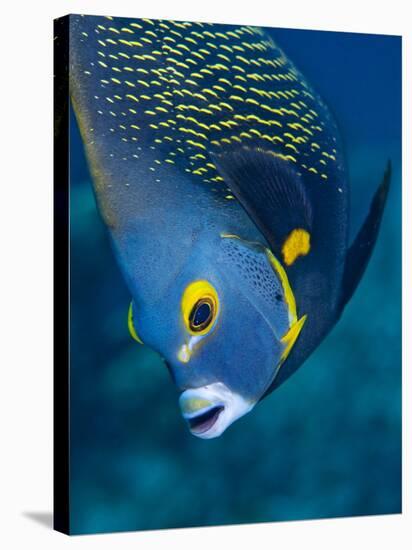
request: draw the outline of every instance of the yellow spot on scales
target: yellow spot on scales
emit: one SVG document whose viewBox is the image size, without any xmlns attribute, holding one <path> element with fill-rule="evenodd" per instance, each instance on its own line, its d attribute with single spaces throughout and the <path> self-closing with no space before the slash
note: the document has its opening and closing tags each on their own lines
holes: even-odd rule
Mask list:
<svg viewBox="0 0 412 550">
<path fill-rule="evenodd" d="M 308 254 L 310 250 L 310 234 L 306 230 L 299 228 L 293 230 L 288 236 L 285 241 L 282 247 L 282 254 L 284 262 L 287 266 L 292 265 L 299 256 L 304 256 Z"/>
<path fill-rule="evenodd" d="M 198 142 L 195 142 L 191 140 L 186 140 L 186 143 L 193 146 L 193 147 L 197 147 L 203 149 L 203 150 L 207 150 L 207 148 L 202 144 Z"/>
</svg>

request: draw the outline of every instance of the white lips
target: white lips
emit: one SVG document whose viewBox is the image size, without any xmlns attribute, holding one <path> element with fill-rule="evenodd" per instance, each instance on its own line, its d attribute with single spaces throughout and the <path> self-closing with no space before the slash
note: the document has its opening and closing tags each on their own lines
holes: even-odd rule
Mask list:
<svg viewBox="0 0 412 550">
<path fill-rule="evenodd" d="M 230 390 L 225 384 L 220 382 L 184 391 L 181 395 L 179 401 L 183 417 L 188 421 L 208 412 L 210 410 L 216 407 L 223 407 L 216 420 L 210 428 L 202 432 L 190 431 L 196 436 L 205 439 L 211 439 L 219 436 L 235 421 L 247 413 L 254 407 L 255 403 L 248 401 L 240 395 Z"/>
</svg>

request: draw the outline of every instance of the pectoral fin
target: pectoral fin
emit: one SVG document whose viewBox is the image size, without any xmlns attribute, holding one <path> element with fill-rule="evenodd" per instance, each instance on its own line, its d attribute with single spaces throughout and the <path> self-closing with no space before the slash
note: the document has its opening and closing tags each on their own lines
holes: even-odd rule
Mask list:
<svg viewBox="0 0 412 550">
<path fill-rule="evenodd" d="M 274 153 L 259 148 L 255 149 L 244 147 L 240 149 L 212 155 L 215 165 L 228 186 L 268 242 L 273 253 L 278 257 L 283 258 L 285 265 L 290 265 L 299 257 L 307 254 L 310 247 L 310 235 L 312 223 L 312 209 L 308 194 L 300 175 L 294 169 L 291 164 Z"/>
</svg>

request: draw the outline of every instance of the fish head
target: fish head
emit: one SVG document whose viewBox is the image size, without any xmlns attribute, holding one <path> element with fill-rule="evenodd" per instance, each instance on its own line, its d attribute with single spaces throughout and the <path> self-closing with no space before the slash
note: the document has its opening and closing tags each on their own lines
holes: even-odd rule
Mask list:
<svg viewBox="0 0 412 550">
<path fill-rule="evenodd" d="M 264 245 L 246 242 L 234 235 L 219 235 L 206 240 L 202 239 L 193 249 L 178 276 L 174 277 L 163 294 L 151 303 L 132 302 L 129 317 L 129 328 L 133 336 L 158 351 L 163 357 L 180 392 L 179 402 L 182 415 L 193 435 L 206 439 L 218 437 L 235 421 L 250 411 L 263 396 L 274 379 L 303 325 L 304 319 L 297 321 L 294 297 L 279 263 Z"/>
</svg>

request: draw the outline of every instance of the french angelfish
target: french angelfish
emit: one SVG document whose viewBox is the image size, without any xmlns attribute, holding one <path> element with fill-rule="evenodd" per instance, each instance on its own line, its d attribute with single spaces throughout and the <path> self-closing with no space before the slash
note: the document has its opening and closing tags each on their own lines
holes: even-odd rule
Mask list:
<svg viewBox="0 0 412 550">
<path fill-rule="evenodd" d="M 98 206 L 109 232 L 115 255 L 132 297 L 127 321 L 133 338 L 161 353 L 179 391 L 181 412 L 194 436 L 215 438 L 291 375 L 306 360 L 338 320 L 363 275 L 377 237 L 389 186 L 389 165 L 356 239 L 348 244 L 349 188 L 337 127 L 326 105 L 267 33 L 256 27 L 70 15 L 69 50 L 71 99 L 85 146 Z"/>
</svg>

